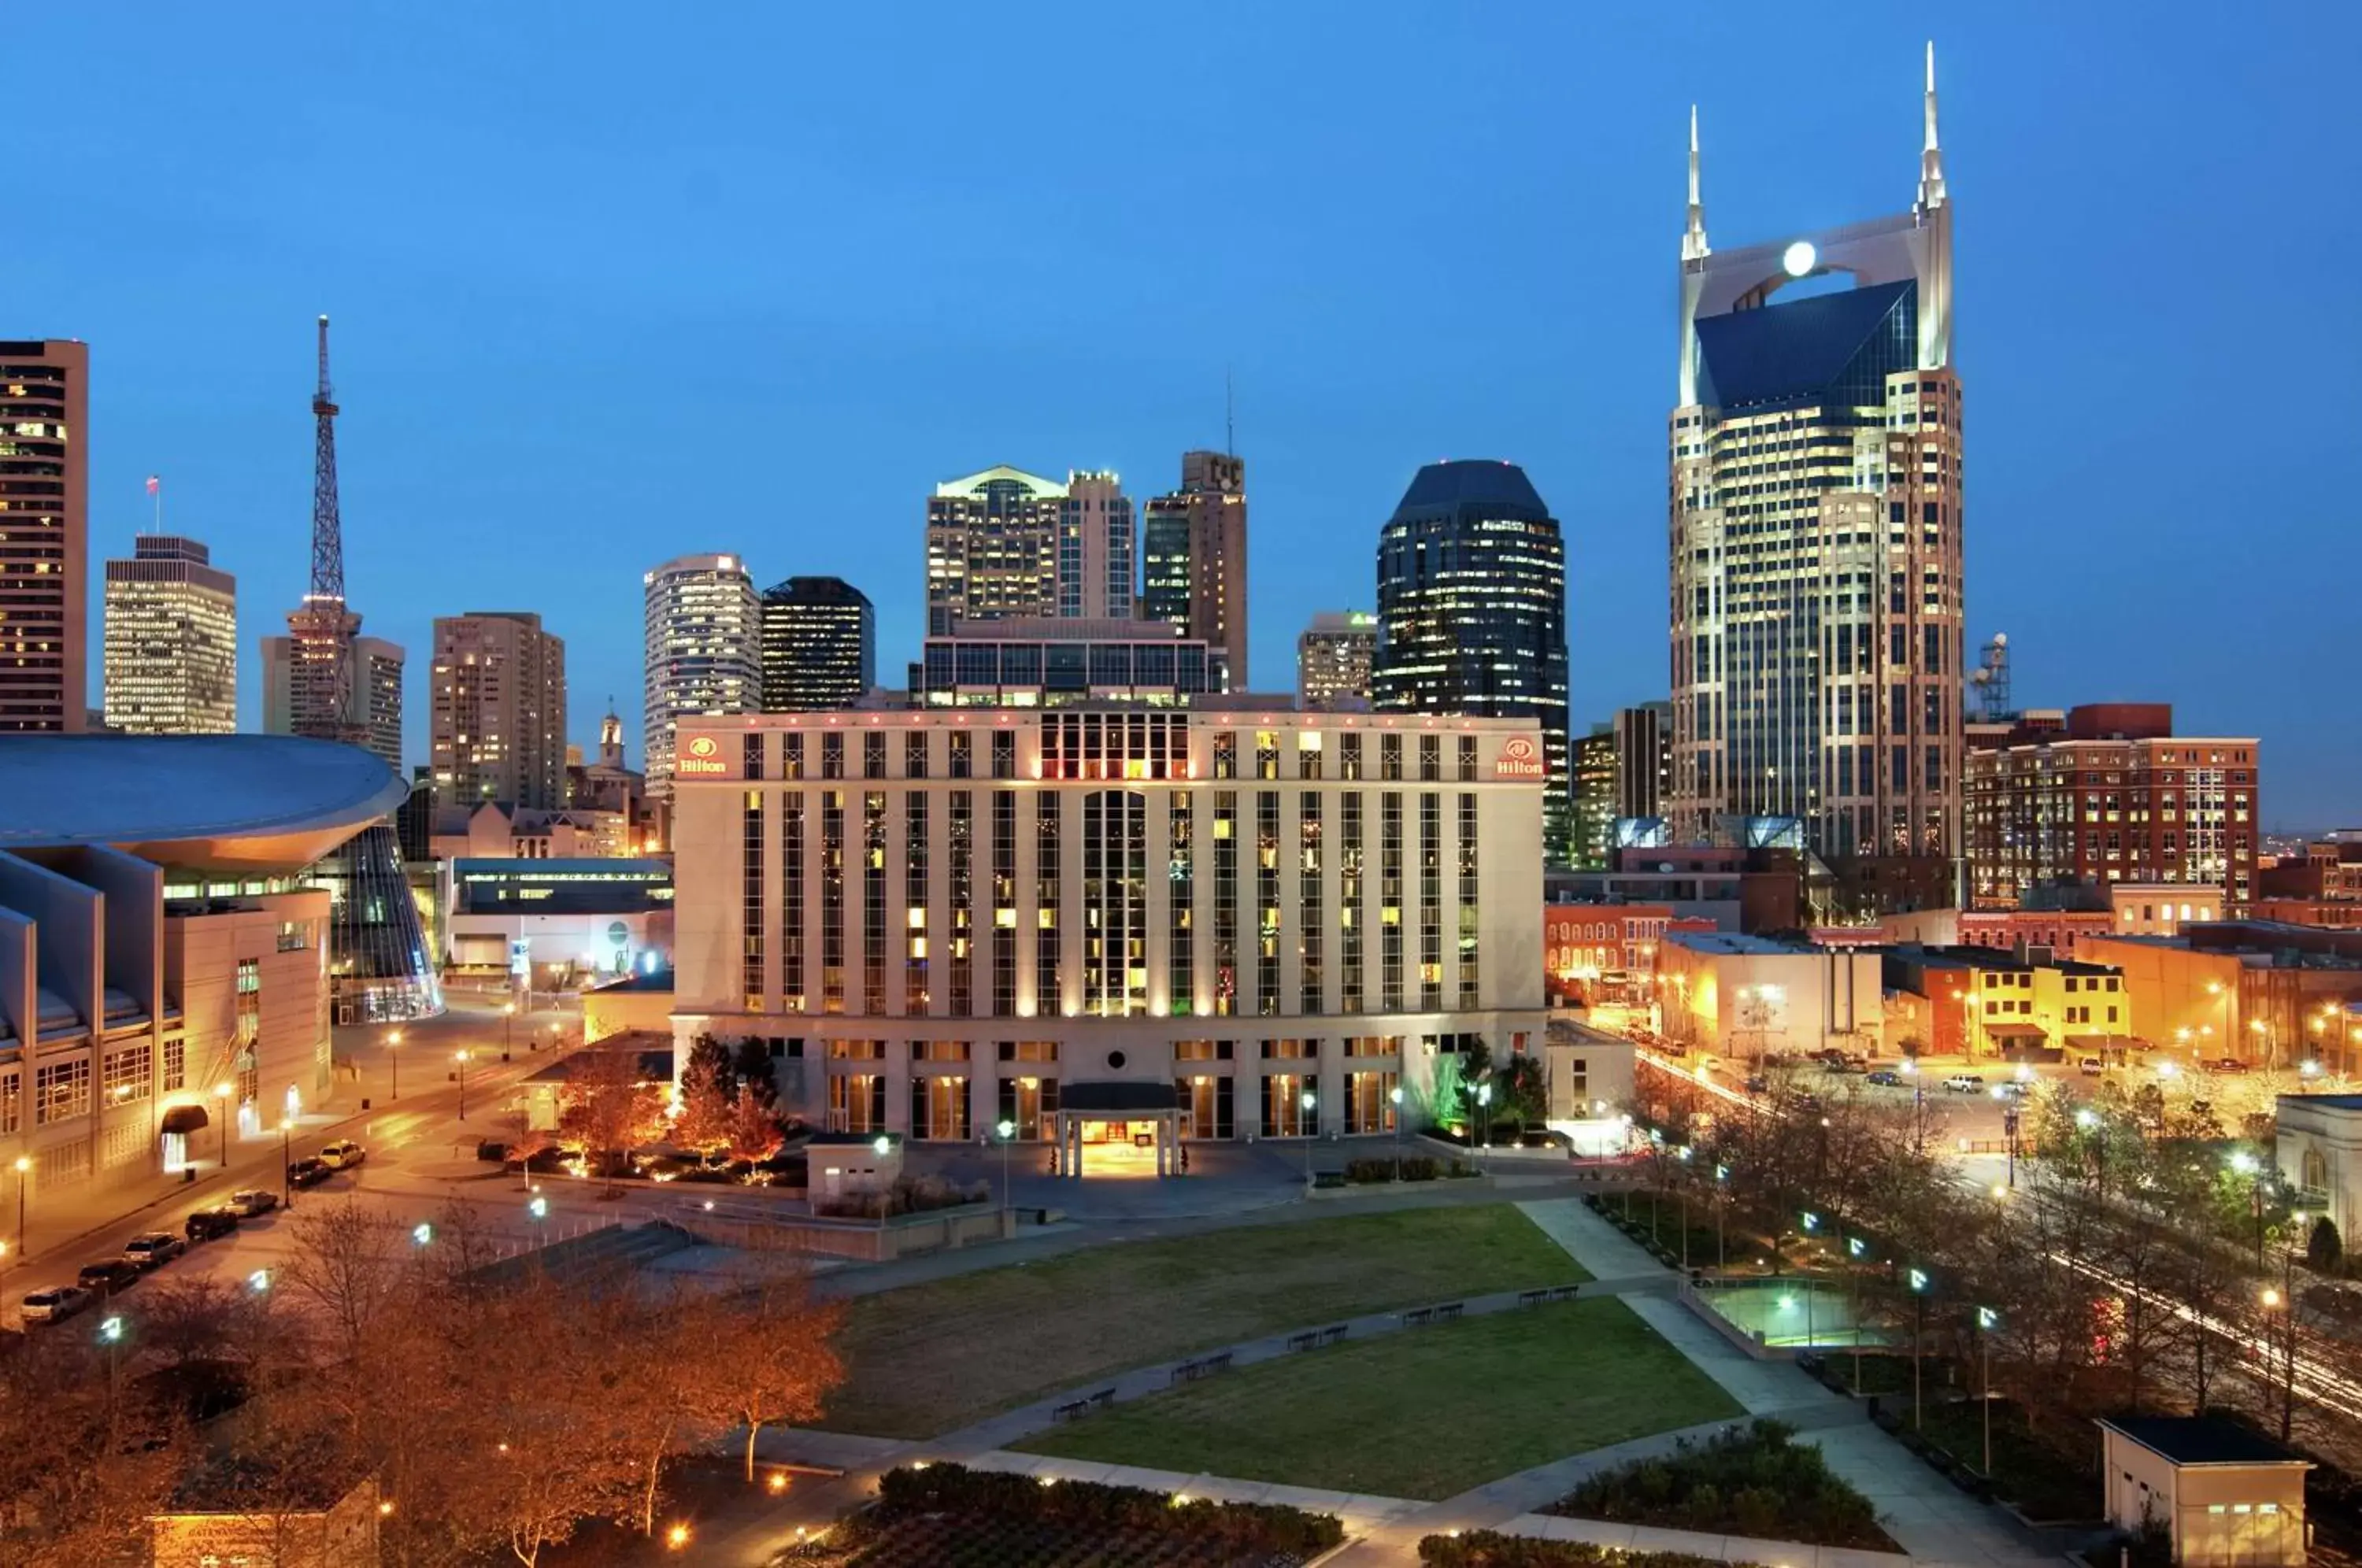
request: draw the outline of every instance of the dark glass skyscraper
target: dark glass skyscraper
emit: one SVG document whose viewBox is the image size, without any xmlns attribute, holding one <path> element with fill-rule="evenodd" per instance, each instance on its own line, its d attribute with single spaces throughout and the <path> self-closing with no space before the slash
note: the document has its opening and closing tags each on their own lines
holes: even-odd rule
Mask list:
<svg viewBox="0 0 2362 1568">
<path fill-rule="evenodd" d="M 1465 460 L 1429 464 L 1418 472 L 1381 536 L 1377 564 L 1377 602 L 1381 640 L 1372 677 L 1375 708 L 1429 713 L 1529 717 L 1542 729 L 1547 771 L 1545 851 L 1553 863 L 1566 863 L 1571 850 L 1567 716 L 1568 642 L 1563 547 L 1558 524 L 1520 468 L 1504 461 Z"/>
<path fill-rule="evenodd" d="M 760 651 L 764 711 L 797 712 L 853 707 L 876 683 L 875 660 L 876 620 L 873 604 L 860 590 L 836 577 L 791 577 L 763 592 L 760 603 Z"/>
</svg>

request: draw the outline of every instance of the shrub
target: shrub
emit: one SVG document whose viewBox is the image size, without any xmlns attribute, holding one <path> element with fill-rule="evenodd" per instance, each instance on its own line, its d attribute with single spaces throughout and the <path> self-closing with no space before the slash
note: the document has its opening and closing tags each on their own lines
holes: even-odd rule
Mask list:
<svg viewBox="0 0 2362 1568">
<path fill-rule="evenodd" d="M 990 1182 L 981 1180 L 966 1188 L 939 1177 L 905 1176 L 898 1177 L 888 1191 L 855 1193 L 813 1200 L 813 1211 L 821 1216 L 881 1219 L 991 1201 Z"/>
<path fill-rule="evenodd" d="M 1640 1460 L 1595 1474 L 1549 1510 L 1555 1513 L 1705 1532 L 1790 1539 L 1827 1545 L 1885 1548 L 1891 1544 L 1877 1525 L 1875 1509 L 1867 1498 L 1829 1470 L 1818 1447 L 1793 1442 L 1794 1429 L 1777 1421 L 1759 1419 L 1701 1442 L 1681 1441 L 1670 1454 Z"/>
<path fill-rule="evenodd" d="M 1418 1549 L 1422 1568 L 1760 1568 L 1750 1563 L 1727 1564 L 1720 1559 L 1677 1551 L 1628 1551 L 1585 1542 L 1570 1542 L 1501 1534 L 1491 1530 L 1476 1530 L 1455 1536 L 1432 1535 L 1422 1539 Z"/>
<path fill-rule="evenodd" d="M 2308 1238 L 2306 1250 L 2308 1264 L 2317 1272 L 2332 1275 L 2337 1271 L 2342 1256 L 2342 1240 L 2333 1220 L 2325 1215 L 2316 1220 Z"/>
<path fill-rule="evenodd" d="M 1029 1474 L 969 1470 L 958 1464 L 933 1464 L 922 1469 L 896 1468 L 881 1477 L 877 1515 L 883 1522 L 937 1512 L 987 1517 L 996 1521 L 1181 1537 L 1220 1546 L 1226 1562 L 1277 1556 L 1306 1560 L 1341 1543 L 1344 1530 L 1336 1517 L 1271 1505 L 1221 1503 L 1201 1498 L 1177 1505 L 1164 1493 L 1080 1481 L 1044 1485 Z"/>
<path fill-rule="evenodd" d="M 1356 1184 L 1386 1183 L 1399 1178 L 1405 1182 L 1436 1180 L 1440 1173 L 1439 1162 L 1430 1155 L 1404 1156 L 1398 1162 L 1393 1158 L 1355 1158 L 1347 1163 L 1344 1175 L 1347 1181 Z"/>
</svg>

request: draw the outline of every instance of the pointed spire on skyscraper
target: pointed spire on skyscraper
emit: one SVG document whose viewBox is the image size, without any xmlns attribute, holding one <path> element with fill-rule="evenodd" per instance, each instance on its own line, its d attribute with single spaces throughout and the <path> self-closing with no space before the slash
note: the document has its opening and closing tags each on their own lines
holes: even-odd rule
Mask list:
<svg viewBox="0 0 2362 1568">
<path fill-rule="evenodd" d="M 1939 144 L 1937 117 L 1938 109 L 1933 43 L 1930 39 L 1926 44 L 1924 110 L 1925 130 L 1921 178 L 1919 187 L 1918 204 L 1924 210 L 1945 203 L 1946 194 Z"/>
<path fill-rule="evenodd" d="M 1704 225 L 1700 173 L 1700 153 L 1696 105 L 1691 105 L 1689 128 L 1687 221 L 1683 246 L 1683 261 L 1701 259 L 1710 253 Z"/>
</svg>

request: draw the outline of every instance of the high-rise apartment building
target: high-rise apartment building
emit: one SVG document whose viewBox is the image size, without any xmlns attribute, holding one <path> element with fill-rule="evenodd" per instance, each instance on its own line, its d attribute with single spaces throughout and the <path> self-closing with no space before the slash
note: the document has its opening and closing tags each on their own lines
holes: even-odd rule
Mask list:
<svg viewBox="0 0 2362 1568">
<path fill-rule="evenodd" d="M 654 797 L 668 796 L 674 769 L 674 734 L 684 716 L 757 712 L 762 704 L 761 604 L 742 558 L 726 554 L 699 554 L 672 559 L 644 574 L 645 602 L 644 741 L 647 792 Z"/>
<path fill-rule="evenodd" d="M 489 801 L 528 809 L 553 810 L 567 805 L 566 771 L 567 690 L 564 640 L 543 630 L 538 614 L 522 612 L 471 612 L 435 620 L 430 720 L 431 767 L 441 801 L 472 808 Z"/>
<path fill-rule="evenodd" d="M 1917 198 L 1908 212 L 1725 251 L 1711 249 L 1705 231 L 1693 114 L 1687 228 L 1682 242 L 1679 401 L 1670 418 L 1672 827 L 1683 838 L 1703 836 L 1721 816 L 1796 819 L 1812 847 L 1831 861 L 1957 863 L 1961 853 L 1963 628 L 1961 397 L 1951 357 L 1951 213 L 1938 148 L 1931 48 Z M 1824 293 L 1842 273 L 1851 288 Z"/>
<path fill-rule="evenodd" d="M 939 484 L 927 506 L 926 558 L 928 635 L 949 635 L 955 623 L 1011 617 L 1042 618 L 1058 614 L 1058 555 L 1067 489 L 1054 481 L 1003 465 Z"/>
<path fill-rule="evenodd" d="M 0 732 L 79 733 L 87 726 L 87 345 L 66 340 L 0 340 Z"/>
<path fill-rule="evenodd" d="M 1061 506 L 1056 569 L 1057 615 L 1063 618 L 1130 619 L 1134 615 L 1136 526 L 1132 503 L 1121 490 L 1120 477 L 1111 471 L 1071 472 Z"/>
<path fill-rule="evenodd" d="M 2205 885 L 2222 889 L 2230 911 L 2243 911 L 2254 896 L 2259 816 L 2260 749 L 2257 738 L 2176 736 L 2169 704 L 2111 703 L 2070 708 L 2058 726 L 2051 714 L 2028 713 L 2029 725 L 1982 741 L 1966 757 L 1967 827 L 1971 893 L 1975 907 L 2012 909 L 2030 889 L 2070 881 L 2104 889 L 2111 883 Z"/>
<path fill-rule="evenodd" d="M 403 686 L 407 654 L 400 645 L 375 636 L 354 635 L 350 642 L 351 684 L 344 698 L 346 707 L 336 735 L 363 747 L 399 771 L 402 758 L 403 709 Z M 263 666 L 263 728 L 269 734 L 305 734 L 296 723 L 301 678 L 293 638 L 270 635 L 260 640 Z"/>
<path fill-rule="evenodd" d="M 1619 779 L 1618 735 L 1613 723 L 1595 723 L 1589 734 L 1573 738 L 1571 745 L 1573 849 L 1568 861 L 1575 869 L 1596 870 L 1607 868 L 1617 811 L 1617 795 Z"/>
<path fill-rule="evenodd" d="M 765 591 L 761 597 L 762 707 L 767 711 L 813 711 L 853 707 L 876 685 L 876 613 L 870 600 L 856 588 L 836 577 L 792 577 Z"/>
<path fill-rule="evenodd" d="M 1142 588 L 1138 614 L 1179 626 L 1186 635 L 1222 649 L 1231 690 L 1249 690 L 1247 629 L 1247 512 L 1242 458 L 1198 449 L 1184 454 L 1181 488 L 1148 502 L 1142 533 Z"/>
<path fill-rule="evenodd" d="M 1367 707 L 1371 699 L 1371 676 L 1378 638 L 1377 616 L 1368 612 L 1318 613 L 1297 639 L 1297 689 L 1300 707 L 1308 710 Z"/>
<path fill-rule="evenodd" d="M 1373 672 L 1373 704 L 1383 711 L 1524 718 L 1538 725 L 1542 738 L 1545 851 L 1555 863 L 1565 864 L 1573 848 L 1568 764 L 1566 585 L 1563 547 L 1558 524 L 1521 469 L 1506 461 L 1463 460 L 1430 464 L 1418 470 L 1381 535 L 1377 558 L 1377 610 L 1382 636 Z"/>
<path fill-rule="evenodd" d="M 132 734 L 228 734 L 237 731 L 236 583 L 232 575 L 211 565 L 206 547 L 198 541 L 171 536 L 137 535 L 133 558 L 106 560 L 104 587 L 104 709 L 108 727 Z"/>
</svg>

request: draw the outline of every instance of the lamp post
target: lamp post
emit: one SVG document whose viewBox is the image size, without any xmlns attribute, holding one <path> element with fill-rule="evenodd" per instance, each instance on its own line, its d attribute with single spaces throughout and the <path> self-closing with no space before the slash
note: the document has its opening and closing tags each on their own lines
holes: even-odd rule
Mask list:
<svg viewBox="0 0 2362 1568">
<path fill-rule="evenodd" d="M 220 1161 L 223 1169 L 226 1169 L 226 1135 L 231 1114 L 230 1102 L 235 1088 L 226 1081 L 215 1084 L 213 1092 L 218 1103 L 217 1113 L 221 1119 L 219 1137 Z"/>
<path fill-rule="evenodd" d="M 1805 1297 L 1806 1333 L 1805 1347 L 1809 1352 L 1815 1345 L 1814 1321 L 1813 1281 L 1809 1272 L 1805 1272 L 1802 1276 Z M 1818 1227 L 1819 1216 L 1813 1211 L 1805 1211 L 1801 1217 L 1801 1230 L 1808 1244 Z"/>
<path fill-rule="evenodd" d="M 1476 1093 L 1479 1109 L 1481 1147 L 1489 1147 L 1489 1106 L 1492 1100 L 1492 1085 L 1488 1082 L 1478 1086 Z"/>
<path fill-rule="evenodd" d="M 2292 1289 L 2293 1253 L 2283 1257 L 2283 1286 L 2279 1288 L 2267 1287 L 2261 1292 L 2260 1302 L 2267 1311 L 2279 1310 L 2283 1316 L 2283 1358 L 2282 1396 L 2279 1430 L 2282 1442 L 2289 1441 L 2292 1423 L 2293 1364 L 2295 1347 L 2295 1305 Z"/>
<path fill-rule="evenodd" d="M 29 1259 L 29 1252 L 27 1240 L 27 1191 L 32 1162 L 28 1156 L 19 1155 L 13 1163 L 17 1176 L 18 1195 L 17 1237 L 17 1249 L 19 1266 Z"/>
<path fill-rule="evenodd" d="M 1992 1473 L 1991 1419 L 1990 1347 L 1992 1331 L 2000 1324 L 2000 1315 L 1996 1309 L 1981 1306 L 1976 1310 L 1981 1358 L 1981 1375 L 1982 1413 L 1983 1472 L 1989 1479 Z"/>
<path fill-rule="evenodd" d="M 454 1053 L 457 1065 L 458 1089 L 458 1119 L 464 1122 L 466 1112 L 466 1070 L 469 1053 L 464 1048 Z"/>
<path fill-rule="evenodd" d="M 1926 1293 L 1931 1282 L 1926 1271 L 1914 1267 L 1908 1271 L 1908 1282 L 1915 1302 L 1915 1329 L 1912 1346 L 1915 1431 L 1922 1427 L 1922 1377 L 1921 1353 L 1924 1331 Z"/>
<path fill-rule="evenodd" d="M 1398 1184 L 1402 1177 L 1403 1105 L 1404 1094 L 1398 1084 L 1389 1091 L 1395 1138 L 1394 1165 L 1394 1179 Z"/>
<path fill-rule="evenodd" d="M 1853 1320 L 1851 1336 L 1854 1354 L 1854 1393 L 1858 1397 L 1861 1394 L 1862 1373 L 1860 1275 L 1859 1265 L 1867 1256 L 1867 1242 L 1859 1235 L 1847 1238 L 1847 1256 L 1856 1266 L 1849 1275 L 1849 1308 Z"/>
<path fill-rule="evenodd" d="M 282 1119 L 280 1127 L 282 1142 L 282 1205 L 292 1212 L 292 1171 L 290 1159 L 292 1129 L 292 1120 Z"/>
<path fill-rule="evenodd" d="M 1017 1129 L 1014 1121 L 1004 1119 L 997 1123 L 995 1131 L 1001 1143 L 1002 1158 L 1001 1206 L 1005 1225 L 1010 1204 L 1010 1150 Z"/>
<path fill-rule="evenodd" d="M 1723 1272 L 1727 1266 L 1725 1238 L 1725 1212 L 1727 1206 L 1727 1185 L 1729 1175 L 1729 1166 L 1724 1164 L 1717 1164 L 1715 1168 L 1715 1177 L 1716 1184 L 1715 1206 L 1716 1221 L 1717 1256 L 1717 1274 Z"/>
<path fill-rule="evenodd" d="M 1678 1192 L 1680 1209 L 1682 1242 L 1682 1268 L 1686 1275 L 1690 1268 L 1689 1245 L 1689 1220 L 1687 1204 L 1689 1162 L 1692 1158 L 1693 1152 L 1690 1145 L 1684 1144 L 1677 1149 L 1676 1155 L 1682 1165 Z"/>
<path fill-rule="evenodd" d="M 2259 1272 L 2264 1268 L 2265 1222 L 2263 1190 L 2264 1172 L 2262 1163 L 2255 1156 L 2245 1151 L 2237 1151 L 2231 1155 L 2228 1163 L 2234 1173 L 2249 1176 L 2251 1183 L 2251 1204 L 2255 1224 L 2255 1244 L 2257 1265 Z"/>
<path fill-rule="evenodd" d="M 2102 1203 L 2105 1202 L 2105 1167 L 2106 1140 L 2103 1118 L 2097 1112 L 2087 1107 L 2076 1110 L 2074 1120 L 2079 1130 L 2092 1134 L 2093 1163 L 2097 1197 Z"/>
<path fill-rule="evenodd" d="M 2015 1185 L 2015 1158 L 2017 1151 L 2021 1112 L 2015 1099 L 2004 1100 L 2003 1111 L 2003 1123 L 2006 1145 L 2008 1186 L 2014 1188 Z"/>
<path fill-rule="evenodd" d="M 1312 1179 L 1312 1147 L 1313 1143 L 1312 1119 L 1317 1107 L 1317 1095 L 1311 1088 L 1305 1088 L 1299 1097 L 1300 1115 L 1299 1132 L 1304 1138 L 1305 1165 L 1305 1179 L 1308 1189 Z"/>
<path fill-rule="evenodd" d="M 388 1032 L 385 1043 L 392 1074 L 392 1100 L 399 1102 L 398 1048 L 402 1043 L 402 1032 L 398 1029 Z"/>
<path fill-rule="evenodd" d="M 513 1001 L 504 1004 L 502 1011 L 503 1021 L 503 1060 L 507 1059 L 512 1044 L 512 1025 L 517 1005 Z"/>
</svg>

